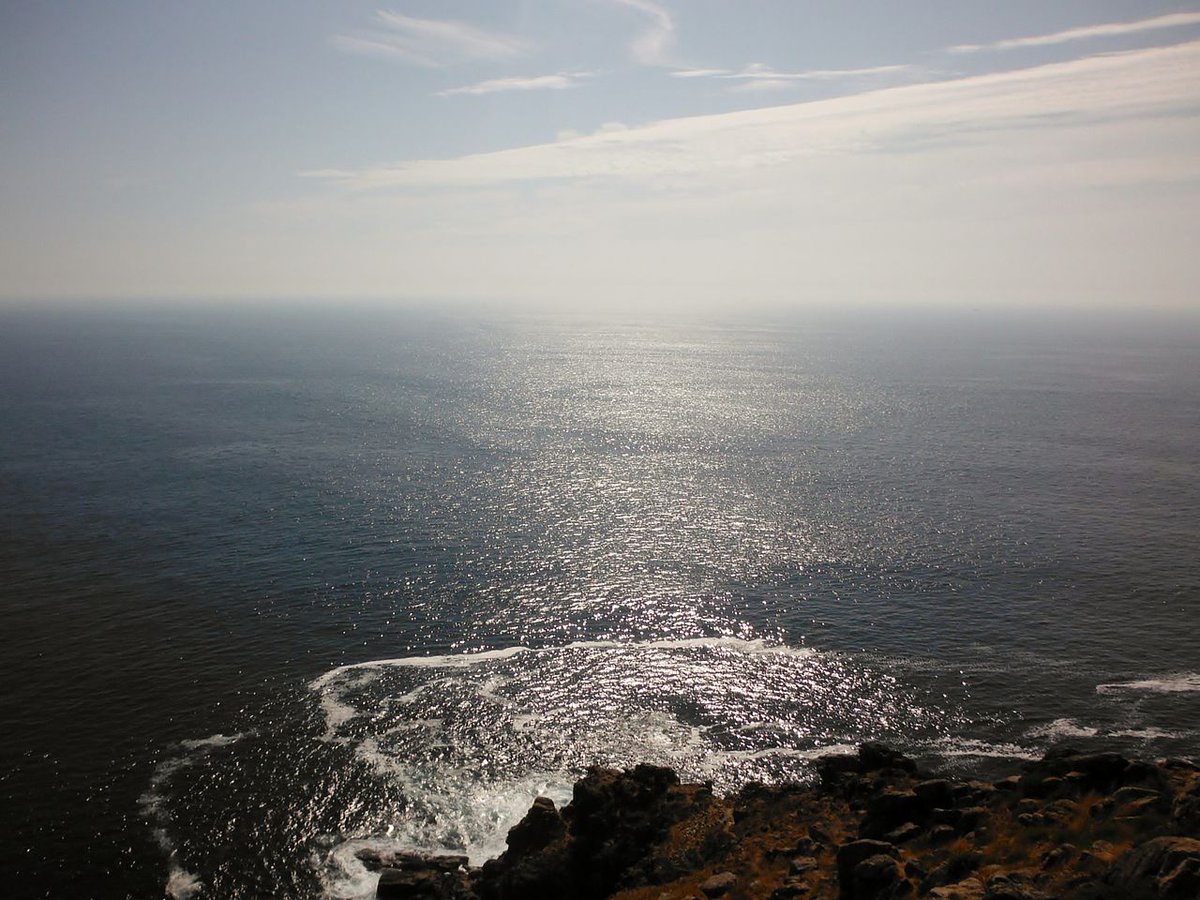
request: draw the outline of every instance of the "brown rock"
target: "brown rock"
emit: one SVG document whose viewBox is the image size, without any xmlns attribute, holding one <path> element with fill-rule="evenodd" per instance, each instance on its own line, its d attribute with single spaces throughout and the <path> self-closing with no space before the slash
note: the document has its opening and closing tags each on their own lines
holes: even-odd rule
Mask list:
<svg viewBox="0 0 1200 900">
<path fill-rule="evenodd" d="M 1130 897 L 1151 897 L 1159 894 L 1161 882 L 1178 877 L 1180 887 L 1187 882 L 1189 869 L 1179 867 L 1188 862 L 1193 868 L 1200 863 L 1200 841 L 1192 838 L 1166 836 L 1150 840 L 1129 851 L 1114 861 L 1104 877 L 1105 882 L 1125 892 Z"/>
<path fill-rule="evenodd" d="M 983 900 L 984 894 L 984 887 L 976 879 L 968 879 L 955 884 L 934 888 L 927 894 L 936 900 Z"/>
<path fill-rule="evenodd" d="M 907 880 L 897 860 L 888 854 L 876 854 L 860 862 L 854 867 L 850 897 L 854 900 L 891 900 L 909 896 L 912 892 L 912 885 Z"/>
<path fill-rule="evenodd" d="M 811 856 L 800 856 L 791 860 L 789 864 L 789 873 L 792 875 L 800 875 L 814 870 L 819 867 L 819 863 L 817 859 Z"/>
<path fill-rule="evenodd" d="M 1160 877 L 1158 881 L 1159 889 L 1159 897 L 1163 900 L 1194 900 L 1200 896 L 1200 860 L 1192 857 L 1181 862 L 1169 873 Z"/>
<path fill-rule="evenodd" d="M 843 898 L 854 898 L 854 873 L 858 864 L 873 856 L 882 855 L 895 859 L 899 857 L 899 851 L 892 845 L 882 841 L 864 839 L 851 842 L 839 847 L 836 859 L 839 887 Z"/>
<path fill-rule="evenodd" d="M 930 779 L 918 783 L 913 786 L 913 791 L 920 799 L 926 809 L 947 808 L 954 805 L 954 790 L 952 784 L 944 779 Z"/>
<path fill-rule="evenodd" d="M 899 845 L 914 839 L 922 834 L 924 829 L 920 826 L 910 821 L 887 833 L 884 837 L 885 841 L 892 844 Z"/>
<path fill-rule="evenodd" d="M 723 896 L 737 884 L 737 877 L 731 872 L 724 872 L 712 876 L 704 881 L 700 886 L 700 890 L 706 897 L 714 898 Z"/>
</svg>

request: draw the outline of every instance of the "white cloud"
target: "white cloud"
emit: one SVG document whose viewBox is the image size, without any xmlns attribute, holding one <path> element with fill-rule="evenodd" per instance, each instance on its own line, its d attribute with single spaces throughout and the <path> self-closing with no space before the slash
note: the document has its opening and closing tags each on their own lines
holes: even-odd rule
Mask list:
<svg viewBox="0 0 1200 900">
<path fill-rule="evenodd" d="M 519 37 L 485 30 L 463 21 L 415 18 L 388 11 L 379 11 L 376 15 L 378 26 L 370 31 L 354 35 L 338 35 L 333 39 L 336 45 L 346 51 L 397 58 L 413 64 L 428 67 L 440 67 L 472 60 L 503 60 L 523 56 L 530 48 L 529 42 Z"/>
<path fill-rule="evenodd" d="M 665 8 L 651 0 L 614 0 L 614 2 L 632 8 L 648 18 L 648 25 L 632 42 L 629 49 L 632 57 L 637 61 L 646 65 L 665 65 L 668 51 L 673 44 L 675 28 L 673 18 Z"/>
<path fill-rule="evenodd" d="M 439 91 L 438 96 L 473 95 L 482 95 L 500 92 L 554 89 L 568 89 L 580 86 L 592 73 L 581 72 L 577 73 L 560 73 L 525 77 L 517 76 L 492 79 L 465 86 Z"/>
<path fill-rule="evenodd" d="M 384 188 L 461 188 L 532 180 L 697 178 L 787 164 L 801 159 L 841 154 L 886 153 L 923 145 L 978 141 L 981 134 L 1052 126 L 1057 123 L 1127 118 L 1195 109 L 1200 69 L 1200 42 L 1177 46 L 1092 57 L 1028 69 L 878 90 L 839 98 L 714 115 L 668 120 L 621 131 L 604 131 L 578 139 L 443 160 L 417 160 L 347 172 L 321 173 L 320 178 L 357 190 Z"/>
<path fill-rule="evenodd" d="M 709 78 L 733 81 L 732 90 L 741 92 L 777 90 L 792 88 L 803 82 L 859 79 L 917 73 L 919 69 L 912 65 L 898 64 L 846 69 L 814 69 L 795 71 L 779 71 L 760 63 L 755 63 L 738 70 L 715 68 L 678 69 L 670 72 L 671 77 L 687 79 Z"/>
<path fill-rule="evenodd" d="M 733 74 L 732 70 L 717 68 L 686 68 L 672 71 L 669 73 L 672 77 L 681 78 L 695 78 L 721 76 Z"/>
<path fill-rule="evenodd" d="M 797 82 L 814 81 L 828 81 L 870 77 L 891 76 L 915 71 L 914 67 L 907 65 L 886 65 L 862 68 L 838 69 L 817 69 L 792 72 L 780 72 L 760 64 L 754 64 L 740 71 L 717 74 L 713 77 L 738 81 L 734 90 L 769 90 L 793 87 Z"/>
<path fill-rule="evenodd" d="M 1200 24 L 1200 13 L 1174 13 L 1132 22 L 1099 24 L 1068 29 L 1048 34 L 1003 40 L 985 44 L 963 44 L 948 48 L 948 52 L 959 54 L 1050 46 L 1079 41 L 1122 36 L 1156 30 L 1196 25 Z"/>
<path fill-rule="evenodd" d="M 108 284 L 95 269 L 133 244 L 144 249 L 136 291 L 165 290 L 185 273 L 195 293 L 536 301 L 578 310 L 619 306 L 637 312 L 702 305 L 743 308 L 749 304 L 904 304 L 1013 307 L 1058 304 L 1195 309 L 1200 270 L 1194 235 L 1200 232 L 1200 120 L 1200 43 L 1077 60 L 1013 72 L 879 90 L 840 98 L 564 136 L 561 142 L 442 160 L 414 160 L 371 169 L 313 173 L 327 184 L 297 201 L 258 205 L 218 231 L 104 235 L 92 246 L 99 263 L 55 258 L 55 272 L 88 271 L 88 285 Z M 3 252 L 18 278 L 37 252 L 36 242 L 15 240 Z"/>
</svg>

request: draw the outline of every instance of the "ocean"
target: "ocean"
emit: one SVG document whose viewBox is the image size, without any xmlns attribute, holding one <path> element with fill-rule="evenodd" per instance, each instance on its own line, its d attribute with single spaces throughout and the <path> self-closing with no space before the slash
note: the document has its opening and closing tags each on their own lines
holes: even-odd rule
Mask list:
<svg viewBox="0 0 1200 900">
<path fill-rule="evenodd" d="M 887 311 L 672 320 L 458 309 L 162 303 L 0 311 L 0 713 L 0 862 L 7 897 L 371 897 L 374 881 L 353 856 L 363 846 L 402 846 L 492 856 L 535 795 L 567 799 L 572 780 L 591 764 L 663 763 L 726 792 L 749 780 L 809 779 L 815 754 L 882 739 L 932 765 L 978 773 L 1005 770 L 1061 741 L 1154 757 L 1200 754 L 1200 329 L 1194 318 Z"/>
</svg>

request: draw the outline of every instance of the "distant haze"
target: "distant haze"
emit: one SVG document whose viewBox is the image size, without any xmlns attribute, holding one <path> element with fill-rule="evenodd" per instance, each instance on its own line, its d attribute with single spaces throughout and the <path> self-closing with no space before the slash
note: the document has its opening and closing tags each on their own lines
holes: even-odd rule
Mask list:
<svg viewBox="0 0 1200 900">
<path fill-rule="evenodd" d="M 45 302 L 68 298 L 355 298 L 548 304 L 574 310 L 837 306 L 1064 307 L 1196 310 L 1200 270 L 1200 4 L 1134 2 L 838 4 L 641 0 L 553 0 L 537 3 L 263 3 L 222 7 L 150 3 L 10 4 L 0 15 L 0 299 Z"/>
</svg>

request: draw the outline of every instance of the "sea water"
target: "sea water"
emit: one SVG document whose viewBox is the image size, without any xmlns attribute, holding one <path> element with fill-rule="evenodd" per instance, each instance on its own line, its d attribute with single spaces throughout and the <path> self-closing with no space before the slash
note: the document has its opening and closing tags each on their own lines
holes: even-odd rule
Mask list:
<svg viewBox="0 0 1200 900">
<path fill-rule="evenodd" d="M 813 755 L 881 738 L 932 764 L 975 772 L 1004 770 L 1060 741 L 1152 756 L 1200 754 L 1200 332 L 1194 320 L 949 313 L 801 314 L 688 321 L 405 309 L 168 306 L 0 312 L 0 550 L 3 867 L 14 896 L 370 897 L 374 882 L 354 854 L 366 846 L 463 851 L 478 861 L 502 851 L 505 832 L 539 794 L 563 801 L 586 766 L 659 762 L 728 791 L 749 780 L 809 779 Z"/>
</svg>

